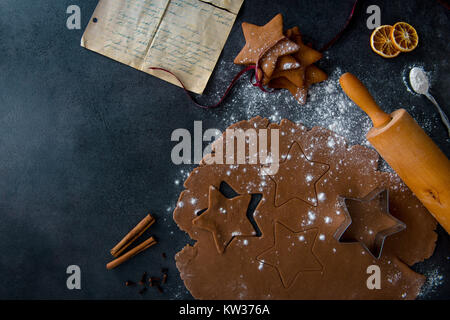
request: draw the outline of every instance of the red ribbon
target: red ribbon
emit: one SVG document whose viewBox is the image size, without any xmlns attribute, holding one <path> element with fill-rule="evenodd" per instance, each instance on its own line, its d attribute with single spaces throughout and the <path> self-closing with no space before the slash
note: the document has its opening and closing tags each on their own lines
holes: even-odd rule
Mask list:
<svg viewBox="0 0 450 320">
<path fill-rule="evenodd" d="M 250 80 L 253 86 L 257 87 L 261 90 L 265 92 L 271 93 L 276 90 L 268 90 L 263 87 L 261 80 L 258 76 L 258 69 L 259 58 L 256 65 L 251 65 L 246 67 L 239 72 L 235 76 L 227 88 L 224 94 L 216 104 L 207 106 L 199 103 L 193 98 L 179 77 L 169 70 L 159 67 L 149 67 L 149 69 L 161 71 L 166 72 L 172 75 L 180 84 L 189 98 L 195 105 L 201 108 L 206 109 L 211 109 L 219 107 L 228 95 L 235 84 L 243 74 L 250 70 L 255 70 L 254 75 L 256 81 L 253 83 L 253 75 Z M 350 14 L 342 30 L 329 42 L 319 51 L 323 52 L 329 49 L 343 34 L 352 20 L 358 1 L 359 0 L 355 0 L 355 1 Z M 266 51 L 272 47 L 270 47 L 260 54 L 260 58 L 264 55 Z M 278 41 L 282 41 L 282 39 Z"/>
<path fill-rule="evenodd" d="M 149 69 L 154 70 L 163 71 L 168 73 L 172 75 L 180 84 L 191 101 L 197 106 L 204 109 L 211 109 L 219 107 L 228 95 L 235 84 L 243 74 L 250 70 L 255 70 L 254 75 L 256 81 L 253 83 L 253 75 L 250 81 L 253 86 L 257 87 L 262 91 L 270 93 L 274 92 L 274 90 L 269 91 L 263 87 L 261 80 L 258 76 L 258 64 L 254 65 L 250 65 L 238 72 L 229 85 L 223 95 L 217 103 L 213 105 L 203 105 L 197 102 L 191 95 L 187 89 L 184 84 L 178 76 L 169 70 L 159 67 L 149 67 Z"/>
<path fill-rule="evenodd" d="M 333 46 L 336 41 L 340 39 L 343 34 L 346 30 L 350 23 L 353 17 L 358 1 L 359 0 L 355 0 L 355 1 L 350 14 L 346 21 L 345 25 L 344 26 L 340 32 L 329 42 L 318 51 L 322 52 L 326 51 L 332 46 Z"/>
<path fill-rule="evenodd" d="M 172 75 L 180 84 L 191 101 L 197 106 L 204 109 L 211 109 L 219 107 L 228 95 L 235 84 L 241 76 L 245 73 L 250 70 L 256 70 L 257 66 L 255 65 L 250 65 L 238 72 L 231 82 L 228 86 L 224 94 L 216 104 L 212 105 L 203 105 L 197 102 L 191 95 L 187 89 L 184 84 L 179 78 L 179 77 L 172 72 L 166 69 L 158 67 L 150 67 L 149 69 L 153 70 L 157 70 L 166 72 Z M 263 91 L 267 92 L 262 85 L 258 77 L 257 72 L 255 73 L 256 82 L 252 85 L 259 87 Z"/>
</svg>

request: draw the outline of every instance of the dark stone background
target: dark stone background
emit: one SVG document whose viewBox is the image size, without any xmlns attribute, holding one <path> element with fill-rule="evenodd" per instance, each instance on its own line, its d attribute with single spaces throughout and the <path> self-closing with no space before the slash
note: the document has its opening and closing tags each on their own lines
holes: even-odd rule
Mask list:
<svg viewBox="0 0 450 320">
<path fill-rule="evenodd" d="M 174 166 L 170 159 L 172 131 L 177 128 L 192 129 L 194 120 L 203 120 L 204 128 L 213 127 L 224 128 L 235 121 L 247 118 L 245 114 L 224 122 L 217 119 L 226 118 L 231 98 L 219 110 L 207 111 L 194 107 L 179 88 L 80 47 L 80 37 L 98 1 L 65 0 L 52 1 L 1 0 L 0 5 L 0 299 L 139 299 L 138 288 L 124 288 L 123 281 L 129 279 L 138 280 L 144 271 L 156 276 L 162 267 L 169 267 L 169 281 L 163 295 L 152 289 L 142 298 L 157 299 L 191 298 L 179 277 L 173 257 L 189 240 L 184 232 L 177 230 L 170 213 L 183 186 L 174 183 L 180 176 L 180 170 L 190 170 L 193 166 Z M 336 66 L 360 76 L 387 112 L 403 106 L 411 113 L 449 157 L 450 153 L 449 140 L 434 108 L 425 98 L 408 93 L 401 77 L 406 67 L 417 62 L 433 73 L 432 92 L 449 115 L 449 39 L 449 11 L 436 1 L 385 1 L 371 0 L 360 5 L 350 29 L 330 51 L 320 66 L 331 73 Z M 246 0 L 219 61 L 235 73 L 241 68 L 231 63 L 244 42 L 239 23 L 246 21 L 262 25 L 279 12 L 283 13 L 286 27 L 298 25 L 306 37 L 312 39 L 315 46 L 320 47 L 333 37 L 345 22 L 353 1 L 320 1 L 314 0 L 292 1 Z M 420 36 L 420 45 L 414 52 L 389 60 L 376 56 L 367 45 L 371 31 L 366 28 L 366 7 L 376 3 L 382 8 L 382 24 L 391 24 L 403 20 L 416 27 Z M 159 244 L 113 271 L 105 271 L 105 265 L 110 259 L 109 250 L 147 211 L 157 216 L 157 222 L 146 235 L 153 234 L 159 239 Z M 444 283 L 428 290 L 423 298 L 450 298 L 449 236 L 439 227 L 439 239 L 434 257 L 414 267 L 424 273 L 438 269 Z M 296 103 L 291 99 L 282 99 L 278 102 L 280 117 L 300 119 L 309 112 L 307 107 L 291 107 Z M 82 272 L 82 290 L 69 291 L 66 287 L 66 267 L 72 264 L 80 265 Z M 67 30 L 66 25 L 66 7 L 71 4 L 80 5 L 82 12 L 82 30 Z M 216 69 L 201 100 L 207 102 L 218 97 L 216 90 L 227 82 Z M 260 116 L 270 116 L 273 110 L 262 99 Z M 355 126 L 354 133 L 363 138 L 365 130 Z M 367 119 L 355 106 L 353 116 Z M 315 125 L 304 116 L 304 124 L 310 127 Z M 240 91 L 237 87 L 231 94 L 239 99 Z M 167 253 L 167 260 L 161 257 L 162 252 Z"/>
</svg>

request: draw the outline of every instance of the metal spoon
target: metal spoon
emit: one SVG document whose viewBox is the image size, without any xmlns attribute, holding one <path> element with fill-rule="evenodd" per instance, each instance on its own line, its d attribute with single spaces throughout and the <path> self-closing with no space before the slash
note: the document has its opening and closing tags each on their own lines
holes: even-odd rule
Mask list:
<svg viewBox="0 0 450 320">
<path fill-rule="evenodd" d="M 417 93 L 425 95 L 436 107 L 441 117 L 442 121 L 446 127 L 450 137 L 450 123 L 448 118 L 444 112 L 433 97 L 429 92 L 429 86 L 430 88 L 429 80 L 426 73 L 423 69 L 418 67 L 413 67 L 409 74 L 410 82 L 412 89 Z"/>
</svg>

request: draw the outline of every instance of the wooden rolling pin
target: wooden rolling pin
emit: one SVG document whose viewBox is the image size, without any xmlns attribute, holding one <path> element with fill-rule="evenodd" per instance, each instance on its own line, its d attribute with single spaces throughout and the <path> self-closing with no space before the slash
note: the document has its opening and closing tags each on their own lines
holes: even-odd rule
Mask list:
<svg viewBox="0 0 450 320">
<path fill-rule="evenodd" d="M 368 140 L 424 205 L 446 230 L 450 235 L 450 161 L 410 115 L 403 109 L 396 110 L 390 115 L 381 110 L 363 84 L 353 75 L 346 72 L 339 80 L 343 90 L 358 106 L 368 114 L 372 121 L 374 126 L 366 135 Z"/>
</svg>

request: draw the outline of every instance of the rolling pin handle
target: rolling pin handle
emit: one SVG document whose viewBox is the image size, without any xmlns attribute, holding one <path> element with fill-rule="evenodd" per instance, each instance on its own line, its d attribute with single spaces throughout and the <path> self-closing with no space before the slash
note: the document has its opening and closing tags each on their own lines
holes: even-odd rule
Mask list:
<svg viewBox="0 0 450 320">
<path fill-rule="evenodd" d="M 349 73 L 345 73 L 340 77 L 339 81 L 341 86 L 343 90 L 352 101 L 359 106 L 362 110 L 366 112 L 371 119 L 375 128 L 381 127 L 385 125 L 392 120 L 391 119 L 390 115 L 384 112 L 377 104 L 367 89 L 353 74 Z"/>
</svg>

